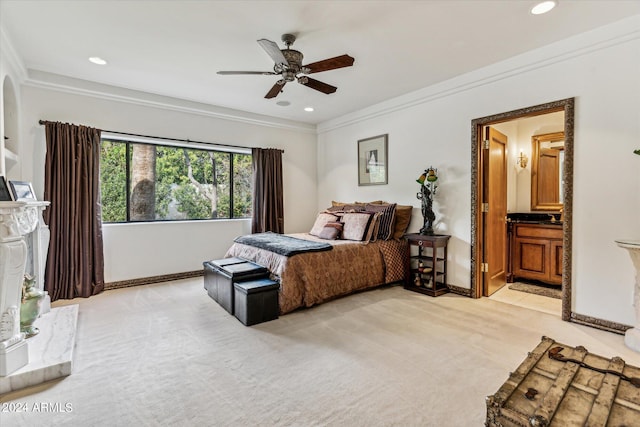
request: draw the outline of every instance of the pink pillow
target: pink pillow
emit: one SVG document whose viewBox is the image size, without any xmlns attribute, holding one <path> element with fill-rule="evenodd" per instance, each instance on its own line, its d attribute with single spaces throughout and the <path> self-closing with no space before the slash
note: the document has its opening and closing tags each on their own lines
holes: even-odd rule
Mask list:
<svg viewBox="0 0 640 427">
<path fill-rule="evenodd" d="M 320 237 L 319 236 L 325 226 L 329 222 L 334 222 L 338 220 L 337 216 L 327 213 L 319 213 L 313 226 L 309 234 Z"/>
</svg>

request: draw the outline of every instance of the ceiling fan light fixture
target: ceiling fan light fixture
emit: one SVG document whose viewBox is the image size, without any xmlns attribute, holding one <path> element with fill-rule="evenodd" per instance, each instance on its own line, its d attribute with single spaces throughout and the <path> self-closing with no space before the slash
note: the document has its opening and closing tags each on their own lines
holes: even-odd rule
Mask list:
<svg viewBox="0 0 640 427">
<path fill-rule="evenodd" d="M 279 106 L 285 107 L 290 105 L 291 103 L 288 101 L 279 101 L 275 103 Z"/>
<path fill-rule="evenodd" d="M 558 2 L 554 0 L 547 0 L 549 1 L 544 1 L 537 4 L 531 9 L 531 13 L 534 15 L 540 15 L 546 13 L 550 11 L 554 8 L 556 7 Z"/>
<path fill-rule="evenodd" d="M 286 70 L 287 71 L 283 71 L 281 74 L 284 80 L 288 82 L 294 81 L 296 77 L 296 73 L 292 71 Z"/>
<path fill-rule="evenodd" d="M 310 106 L 307 107 L 306 108 L 305 106 L 304 111 L 309 112 L 313 112 L 314 110 L 314 108 Z"/>
</svg>

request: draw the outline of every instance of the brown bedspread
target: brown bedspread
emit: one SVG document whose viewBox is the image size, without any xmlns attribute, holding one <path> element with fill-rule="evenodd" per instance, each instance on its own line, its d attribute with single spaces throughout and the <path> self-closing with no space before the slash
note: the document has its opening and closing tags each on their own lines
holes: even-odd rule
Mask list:
<svg viewBox="0 0 640 427">
<path fill-rule="evenodd" d="M 407 261 L 407 241 L 381 241 L 368 243 L 340 240 L 332 241 L 323 240 L 305 233 L 296 233 L 289 236 L 333 244 L 333 249 L 325 252 L 314 252 L 298 254 L 288 257 L 265 250 L 235 242 L 227 252 L 226 257 L 234 256 L 250 260 L 266 267 L 279 279 L 281 284 L 279 297 L 280 313 L 284 314 L 301 307 L 309 307 L 339 296 L 347 295 L 356 291 L 403 280 Z"/>
</svg>

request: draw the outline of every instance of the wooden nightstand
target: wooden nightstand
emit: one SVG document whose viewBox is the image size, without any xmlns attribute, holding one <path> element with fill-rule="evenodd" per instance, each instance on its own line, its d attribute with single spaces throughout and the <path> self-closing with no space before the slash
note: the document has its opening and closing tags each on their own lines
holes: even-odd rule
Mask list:
<svg viewBox="0 0 640 427">
<path fill-rule="evenodd" d="M 451 235 L 437 235 L 405 234 L 404 237 L 408 241 L 409 245 L 410 264 L 405 285 L 405 289 L 436 297 L 445 293 L 449 292 L 446 282 L 447 272 L 447 245 Z M 417 246 L 417 255 L 411 255 L 411 246 Z"/>
</svg>

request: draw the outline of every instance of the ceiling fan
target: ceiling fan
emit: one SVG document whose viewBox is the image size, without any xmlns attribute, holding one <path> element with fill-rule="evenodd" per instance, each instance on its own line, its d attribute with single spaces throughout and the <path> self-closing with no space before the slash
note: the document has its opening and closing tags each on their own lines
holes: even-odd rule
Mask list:
<svg viewBox="0 0 640 427">
<path fill-rule="evenodd" d="M 338 88 L 306 76 L 308 74 L 332 70 L 345 67 L 352 66 L 354 62 L 354 58 L 346 54 L 305 65 L 302 66 L 303 54 L 297 50 L 289 49 L 296 39 L 294 34 L 284 34 L 281 38 L 287 49 L 280 49 L 275 42 L 265 39 L 261 39 L 257 41 L 275 63 L 273 71 L 218 71 L 217 74 L 224 75 L 279 75 L 282 77 L 268 92 L 264 97 L 268 99 L 276 97 L 282 91 L 285 84 L 296 80 L 303 85 L 327 94 L 334 93 Z"/>
</svg>

